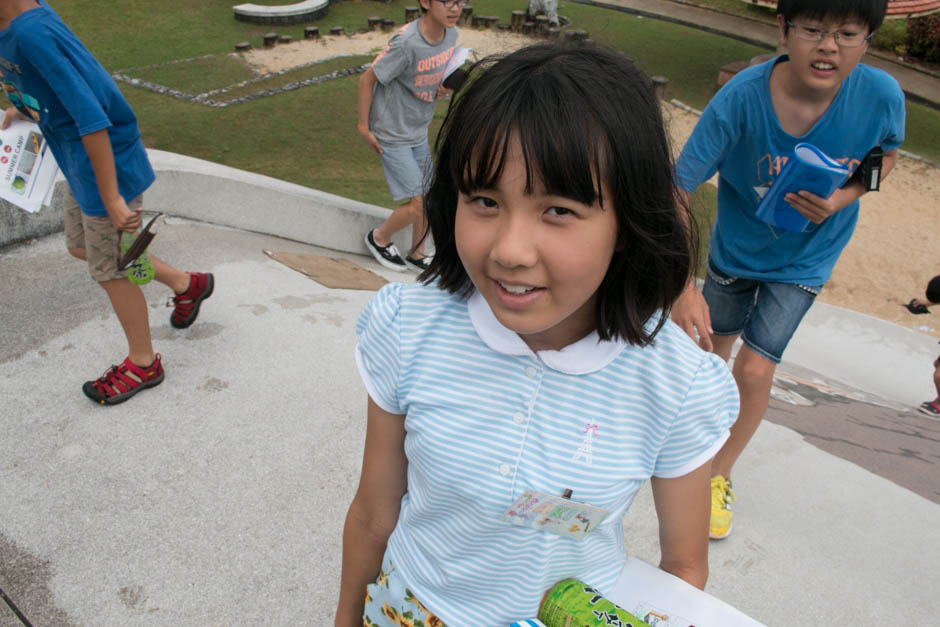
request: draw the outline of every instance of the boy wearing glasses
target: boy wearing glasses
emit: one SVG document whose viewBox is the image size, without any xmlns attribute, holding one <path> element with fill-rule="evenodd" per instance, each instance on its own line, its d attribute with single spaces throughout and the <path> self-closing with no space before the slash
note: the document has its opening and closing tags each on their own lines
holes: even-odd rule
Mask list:
<svg viewBox="0 0 940 627">
<path fill-rule="evenodd" d="M 380 155 L 386 180 L 394 201 L 404 203 L 397 207 L 381 226 L 365 234 L 366 246 L 380 264 L 393 270 L 423 272 L 430 262 L 423 254 L 423 236 L 426 229 L 422 204 L 423 187 L 430 178 L 432 163 L 427 134 L 434 112 L 436 99 L 444 93 L 441 85 L 444 70 L 454 50 L 458 34 L 455 25 L 462 11 L 463 0 L 419 0 L 424 13 L 421 18 L 406 25 L 399 30 L 360 78 L 358 94 L 358 130 L 366 144 Z M 412 225 L 412 248 L 404 259 L 391 241 L 393 234 Z"/>
<path fill-rule="evenodd" d="M 856 176 L 826 199 L 805 191 L 787 194 L 786 201 L 811 222 L 804 232 L 788 232 L 757 219 L 754 211 L 798 142 L 808 142 L 855 170 L 873 148 L 882 147 L 881 179 L 893 168 L 904 133 L 904 96 L 896 81 L 886 72 L 858 63 L 886 12 L 886 0 L 779 0 L 777 14 L 781 43 L 787 53 L 736 74 L 711 100 L 682 151 L 676 166 L 677 184 L 685 197 L 718 172 L 718 213 L 711 233 L 707 274 L 702 292 L 691 282 L 674 307 L 671 318 L 704 347 L 727 359 L 738 335 L 744 341 L 732 368 L 741 395 L 741 411 L 728 439 L 713 459 L 711 538 L 726 538 L 732 530 L 731 468 L 762 420 L 768 404 L 774 371 L 790 338 L 830 275 L 858 220 L 859 199 L 870 187 L 864 176 Z"/>
</svg>

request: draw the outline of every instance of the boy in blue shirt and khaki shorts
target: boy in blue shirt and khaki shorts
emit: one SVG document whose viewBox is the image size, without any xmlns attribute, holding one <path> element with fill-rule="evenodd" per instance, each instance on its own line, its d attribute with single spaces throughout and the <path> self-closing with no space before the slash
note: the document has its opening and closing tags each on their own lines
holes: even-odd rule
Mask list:
<svg viewBox="0 0 940 627">
<path fill-rule="evenodd" d="M 147 303 L 142 291 L 119 270 L 121 232 L 136 233 L 141 223 L 142 194 L 155 180 L 134 114 L 111 77 L 45 2 L 34 0 L 5 0 L 0 3 L 0 61 L 4 91 L 13 105 L 6 110 L 2 124 L 5 129 L 17 116 L 37 123 L 71 189 L 65 200 L 65 241 L 71 255 L 87 261 L 92 278 L 105 289 L 124 331 L 129 346 L 128 357 L 119 365 L 110 367 L 100 378 L 84 383 L 83 392 L 101 405 L 121 403 L 141 390 L 160 384 L 164 378 L 162 363 L 151 342 Z M 156 279 L 173 289 L 171 325 L 185 329 L 195 321 L 201 302 L 211 295 L 214 283 L 212 274 L 182 272 L 151 255 Z"/>
<path fill-rule="evenodd" d="M 730 437 L 713 459 L 711 538 L 726 538 L 732 530 L 731 468 L 760 424 L 768 405 L 774 372 L 792 335 L 830 275 L 858 220 L 859 198 L 870 188 L 857 176 L 826 199 L 805 191 L 785 196 L 788 203 L 811 222 L 805 232 L 788 232 L 757 219 L 755 209 L 797 143 L 808 142 L 854 170 L 877 145 L 883 149 L 882 180 L 894 166 L 904 134 L 904 96 L 896 81 L 885 72 L 859 63 L 872 35 L 884 20 L 886 0 L 779 0 L 777 14 L 781 44 L 786 54 L 740 72 L 719 91 L 709 104 L 680 155 L 676 169 L 678 184 L 686 200 L 696 187 L 718 172 L 718 210 L 709 245 L 708 268 L 703 292 L 691 282 L 675 306 L 671 317 L 694 339 L 727 360 L 738 336 L 744 341 L 732 368 L 741 396 L 741 410 Z"/>
<path fill-rule="evenodd" d="M 455 26 L 465 0 L 419 0 L 424 13 L 420 19 L 407 24 L 396 33 L 360 79 L 358 97 L 358 131 L 367 145 L 380 155 L 386 180 L 395 202 L 406 201 L 395 209 L 382 225 L 365 235 L 366 246 L 380 264 L 393 270 L 423 272 L 430 262 L 424 255 L 424 237 L 426 229 L 422 203 L 423 189 L 430 179 L 433 167 L 427 135 L 437 99 L 444 93 L 441 84 L 445 67 L 454 51 L 458 33 Z M 391 240 L 393 234 L 412 225 L 412 248 L 404 258 Z"/>
</svg>

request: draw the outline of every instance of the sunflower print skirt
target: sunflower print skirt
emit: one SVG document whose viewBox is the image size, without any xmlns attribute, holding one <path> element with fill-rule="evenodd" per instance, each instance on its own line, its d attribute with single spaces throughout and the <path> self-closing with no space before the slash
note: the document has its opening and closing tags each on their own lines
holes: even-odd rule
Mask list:
<svg viewBox="0 0 940 627">
<path fill-rule="evenodd" d="M 383 562 L 379 575 L 375 582 L 367 586 L 363 619 L 363 627 L 388 627 L 393 626 L 416 627 L 446 627 L 443 621 L 430 612 L 408 589 L 390 560 Z"/>
</svg>

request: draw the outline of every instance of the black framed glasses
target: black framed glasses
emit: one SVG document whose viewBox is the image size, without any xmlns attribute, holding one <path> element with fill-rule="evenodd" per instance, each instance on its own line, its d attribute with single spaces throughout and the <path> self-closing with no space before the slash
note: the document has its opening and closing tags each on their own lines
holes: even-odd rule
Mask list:
<svg viewBox="0 0 940 627">
<path fill-rule="evenodd" d="M 842 47 L 857 47 L 870 40 L 874 33 L 870 33 L 866 35 L 863 31 L 858 31 L 849 29 L 830 31 L 826 31 L 816 27 L 797 24 L 787 21 L 787 25 L 792 29 L 796 37 L 802 40 L 815 42 L 819 42 L 827 35 L 832 35 L 836 44 Z"/>
<path fill-rule="evenodd" d="M 441 2 L 447 9 L 452 8 L 458 5 L 466 4 L 464 3 L 468 0 L 435 0 Z"/>
</svg>

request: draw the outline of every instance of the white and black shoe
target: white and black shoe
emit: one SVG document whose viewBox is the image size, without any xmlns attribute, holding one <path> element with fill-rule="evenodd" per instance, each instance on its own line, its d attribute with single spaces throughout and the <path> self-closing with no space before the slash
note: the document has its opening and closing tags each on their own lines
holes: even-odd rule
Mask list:
<svg viewBox="0 0 940 627">
<path fill-rule="evenodd" d="M 431 257 L 427 256 L 420 257 L 420 258 L 409 255 L 405 257 L 404 262 L 408 269 L 419 274 L 427 270 L 430 265 Z"/>
<path fill-rule="evenodd" d="M 376 243 L 373 237 L 374 230 L 368 232 L 365 237 L 365 244 L 377 261 L 383 266 L 389 269 L 397 271 L 404 272 L 408 269 L 396 246 L 391 242 L 385 246 L 381 246 Z"/>
</svg>

